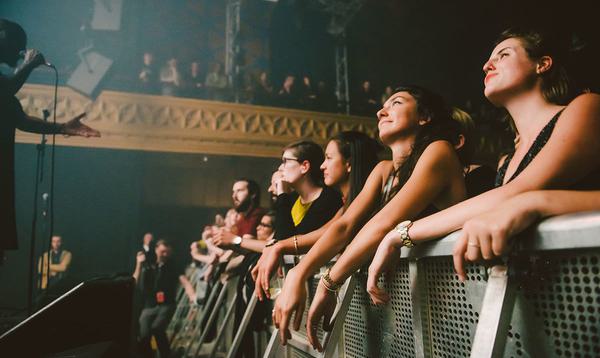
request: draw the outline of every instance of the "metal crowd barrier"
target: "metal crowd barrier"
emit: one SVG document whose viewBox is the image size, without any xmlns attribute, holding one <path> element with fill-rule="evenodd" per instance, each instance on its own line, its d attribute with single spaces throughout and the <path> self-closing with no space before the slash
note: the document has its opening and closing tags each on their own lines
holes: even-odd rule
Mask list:
<svg viewBox="0 0 600 358">
<path fill-rule="evenodd" d="M 167 330 L 173 357 L 191 357 L 208 356 L 212 357 L 216 354 L 218 346 L 229 343 L 223 341 L 226 337 L 227 328 L 226 324 L 232 314 L 236 298 L 235 289 L 237 282 L 237 277 L 232 277 L 224 281 L 220 278 L 224 265 L 220 265 L 213 274 L 210 292 L 207 298 L 201 302 L 190 303 L 182 287 L 179 288 L 177 306 Z M 196 267 L 187 272 L 186 276 L 197 290 L 204 273 L 204 268 Z"/>
<path fill-rule="evenodd" d="M 275 330 L 264 357 L 284 356 L 295 357 L 506 357 L 600 357 L 600 211 L 556 217 L 544 221 L 536 228 L 517 238 L 511 255 L 495 263 L 467 265 L 467 281 L 460 282 L 454 271 L 451 255 L 454 243 L 460 233 L 454 233 L 442 239 L 402 251 L 400 264 L 392 279 L 382 281 L 393 299 L 386 306 L 374 306 L 365 291 L 366 274 L 359 272 L 353 276 L 355 290 L 347 290 L 352 299 L 342 299 L 338 304 L 338 321 L 331 334 L 332 339 L 327 342 L 324 353 L 316 352 L 306 345 L 304 328 L 293 335 L 294 347 L 283 350 L 279 349 Z"/>
</svg>

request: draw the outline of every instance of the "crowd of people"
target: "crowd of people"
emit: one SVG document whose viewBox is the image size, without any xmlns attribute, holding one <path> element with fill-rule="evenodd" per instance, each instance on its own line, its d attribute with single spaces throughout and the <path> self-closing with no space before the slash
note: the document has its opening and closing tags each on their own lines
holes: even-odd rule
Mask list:
<svg viewBox="0 0 600 358">
<path fill-rule="evenodd" d="M 201 61 L 192 61 L 186 66 L 182 66 L 179 60 L 174 57 L 168 58 L 162 67 L 155 63 L 155 55 L 149 52 L 144 52 L 137 77 L 135 90 L 147 94 L 154 94 L 221 101 L 231 101 L 266 106 L 273 106 L 327 112 L 339 112 L 344 110 L 344 103 L 340 108 L 332 85 L 323 80 L 314 80 L 308 75 L 287 74 L 283 79 L 280 86 L 273 84 L 268 71 L 260 71 L 254 74 L 248 74 L 243 76 L 231 77 L 225 74 L 221 63 L 215 62 L 204 71 Z M 350 100 L 352 113 L 358 115 L 372 116 L 378 106 L 382 105 L 391 94 L 392 87 L 387 85 L 381 95 L 375 94 L 369 80 L 365 80 L 356 91 L 352 91 Z"/>
<path fill-rule="evenodd" d="M 389 92 L 377 114 L 380 143 L 391 151 L 391 160 L 379 160 L 380 147 L 376 140 L 358 132 L 342 132 L 330 140 L 325 149 L 310 141 L 294 142 L 283 148 L 280 166 L 273 174 L 269 191 L 272 196 L 272 211 L 267 212 L 259 207 L 260 188 L 248 178 L 237 180 L 233 187 L 233 210 L 203 231 L 201 244 L 193 242 L 191 257 L 209 267 L 223 261 L 228 261 L 226 272 L 233 272 L 234 266 L 241 278 L 240 290 L 253 290 L 263 304 L 271 302 L 271 278 L 278 271 L 283 254 L 302 257 L 287 274 L 269 317 L 279 330 L 283 344 L 290 338 L 290 325 L 297 330 L 301 324 L 307 296 L 305 282 L 337 255 L 337 259 L 320 279 L 305 322 L 309 340 L 315 349 L 323 349 L 316 335 L 316 327 L 322 320 L 327 328 L 337 302 L 336 293 L 347 278 L 360 268 L 369 265 L 367 291 L 374 304 L 386 304 L 391 298 L 378 284 L 380 276 L 398 261 L 400 248 L 416 246 L 463 228 L 454 248 L 454 265 L 459 278 L 465 280 L 464 263 L 492 259 L 506 254 L 511 248 L 511 238 L 543 217 L 577 211 L 600 209 L 600 160 L 597 155 L 600 149 L 600 96 L 584 91 L 573 91 L 559 49 L 539 31 L 514 29 L 503 32 L 484 67 L 485 96 L 495 105 L 506 109 L 515 128 L 514 144 L 507 153 L 499 152 L 495 141 L 482 141 L 474 137 L 472 120 L 464 111 L 450 108 L 442 97 L 423 87 L 403 85 Z M 472 162 L 474 151 L 486 150 L 496 153 L 497 167 Z M 240 309 L 247 303 L 247 295 L 241 295 Z M 206 278 L 215 273 L 216 269 L 206 269 Z"/>
<path fill-rule="evenodd" d="M 389 91 L 376 113 L 378 121 L 378 140 L 359 132 L 342 132 L 331 138 L 324 149 L 314 142 L 306 140 L 294 142 L 282 148 L 281 163 L 273 173 L 270 188 L 271 210 L 260 207 L 261 187 L 249 177 L 233 180 L 231 210 L 203 230 L 200 240 L 190 244 L 190 258 L 203 268 L 202 280 L 208 285 L 216 278 L 239 276 L 235 321 L 239 323 L 250 296 L 258 295 L 257 328 L 270 321 L 278 329 L 283 345 L 291 337 L 290 324 L 295 330 L 305 323 L 309 342 L 316 350 L 323 348 L 317 336 L 317 326 L 322 322 L 327 329 L 337 303 L 337 293 L 344 281 L 360 268 L 368 266 L 367 292 L 374 304 L 387 304 L 392 298 L 378 283 L 383 273 L 394 268 L 402 247 L 412 247 L 462 229 L 453 249 L 454 266 L 460 280 L 466 279 L 464 263 L 493 259 L 507 254 L 516 235 L 542 218 L 570 212 L 600 209 L 600 95 L 572 87 L 563 47 L 543 32 L 529 29 L 508 29 L 501 34 L 483 68 L 486 98 L 494 105 L 505 109 L 514 128 L 514 142 L 508 152 L 501 152 L 493 139 L 482 140 L 474 136 L 472 119 L 463 111 L 451 108 L 440 95 L 417 85 L 403 85 Z M 146 234 L 133 274 L 142 297 L 138 337 L 142 353 L 151 354 L 150 337 L 154 336 L 162 358 L 170 355 L 165 329 L 174 310 L 176 290 L 181 283 L 189 300 L 197 303 L 206 294 L 184 276 L 184 263 L 172 261 L 172 245 L 165 239 L 158 240 L 152 249 L 153 236 Z M 178 62 L 174 59 L 159 72 L 140 73 L 140 80 L 157 75 L 166 84 L 161 93 L 170 94 L 184 81 L 175 69 Z M 272 303 L 271 279 L 278 272 L 283 254 L 300 257 L 294 267 L 286 273 L 281 290 Z M 306 282 L 327 264 L 328 269 L 321 277 L 311 301 L 306 322 L 301 322 L 307 299 Z M 214 71 L 192 88 L 216 89 L 223 83 L 220 66 L 215 66 Z M 252 336 L 246 333 L 238 355 L 253 356 Z M 492 152 L 493 165 L 473 161 L 474 154 L 481 151 Z M 290 75 L 282 85 L 283 98 L 290 99 L 295 79 Z M 374 111 L 378 99 L 365 95 L 368 111 Z M 380 160 L 382 146 L 391 151 L 391 159 Z M 370 92 L 370 84 L 364 82 L 363 89 Z M 10 101 L 15 111 L 21 107 Z"/>
</svg>

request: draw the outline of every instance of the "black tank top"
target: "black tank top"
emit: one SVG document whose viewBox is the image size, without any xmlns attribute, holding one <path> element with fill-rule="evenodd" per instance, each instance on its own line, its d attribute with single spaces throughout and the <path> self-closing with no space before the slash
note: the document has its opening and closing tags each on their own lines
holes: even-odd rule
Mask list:
<svg viewBox="0 0 600 358">
<path fill-rule="evenodd" d="M 549 139 L 552 133 L 556 123 L 563 110 L 560 110 L 549 122 L 538 135 L 534 142 L 525 156 L 521 161 L 515 172 L 507 182 L 508 183 L 518 176 L 530 163 L 545 145 Z M 575 183 L 563 189 L 578 190 L 596 190 L 600 189 L 600 167 L 593 169 L 589 174 Z M 508 165 L 514 153 L 509 154 L 503 164 L 499 169 L 496 178 L 495 186 L 497 187 L 502 186 Z"/>
<path fill-rule="evenodd" d="M 540 132 L 529 149 L 528 151 L 519 164 L 516 170 L 507 182 L 508 183 L 518 176 L 531 162 L 545 145 L 549 139 L 552 133 L 556 123 L 563 110 L 562 108 L 557 114 L 555 114 L 552 118 Z M 495 183 L 495 188 L 503 185 L 507 168 L 514 154 L 513 150 L 506 158 L 502 166 L 498 170 Z"/>
</svg>

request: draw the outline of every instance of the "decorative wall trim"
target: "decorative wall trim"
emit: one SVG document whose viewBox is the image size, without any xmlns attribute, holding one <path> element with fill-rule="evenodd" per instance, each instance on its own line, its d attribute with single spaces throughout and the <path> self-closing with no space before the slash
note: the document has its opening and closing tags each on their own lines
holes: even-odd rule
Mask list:
<svg viewBox="0 0 600 358">
<path fill-rule="evenodd" d="M 87 111 L 86 123 L 102 132 L 102 138 L 57 137 L 57 145 L 104 148 L 172 152 L 214 154 L 260 157 L 278 157 L 283 146 L 292 141 L 307 138 L 323 144 L 332 136 L 341 131 L 358 130 L 375 137 L 377 128 L 375 120 L 363 117 L 229 103 L 161 96 L 105 91 L 94 101 L 66 87 L 58 87 L 57 122 L 63 122 L 82 112 Z M 27 114 L 41 116 L 41 110 L 52 107 L 53 87 L 44 85 L 27 85 L 17 94 Z M 37 143 L 40 136 L 18 131 L 16 138 L 18 143 Z"/>
</svg>

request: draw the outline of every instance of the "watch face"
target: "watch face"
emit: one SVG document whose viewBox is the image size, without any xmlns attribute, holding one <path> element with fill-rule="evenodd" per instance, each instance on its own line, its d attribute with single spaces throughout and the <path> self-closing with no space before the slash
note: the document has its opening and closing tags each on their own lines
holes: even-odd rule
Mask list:
<svg viewBox="0 0 600 358">
<path fill-rule="evenodd" d="M 236 245 L 240 245 L 242 241 L 242 238 L 238 236 L 237 236 L 233 239 L 233 243 Z"/>
</svg>

